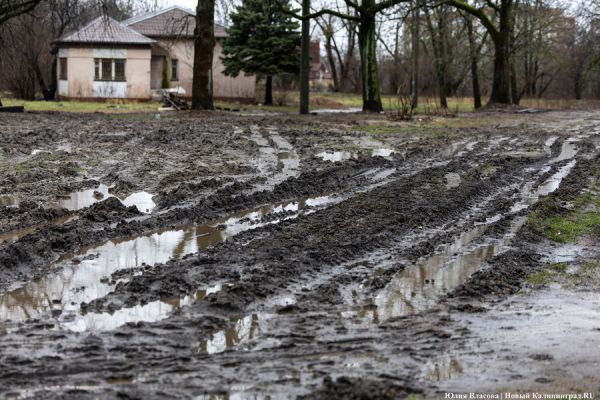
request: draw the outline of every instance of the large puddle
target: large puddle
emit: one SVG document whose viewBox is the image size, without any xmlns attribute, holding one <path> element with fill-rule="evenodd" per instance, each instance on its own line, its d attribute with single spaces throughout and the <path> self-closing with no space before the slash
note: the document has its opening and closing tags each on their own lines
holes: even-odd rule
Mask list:
<svg viewBox="0 0 600 400">
<path fill-rule="evenodd" d="M 110 187 L 101 183 L 98 187 L 71 193 L 68 197 L 59 199 L 51 203 L 49 207 L 60 208 L 64 208 L 70 211 L 76 211 L 91 206 L 96 203 L 104 200 L 110 197 L 115 197 L 110 192 Z M 151 213 L 156 206 L 152 199 L 153 195 L 147 192 L 136 192 L 123 199 L 118 198 L 125 206 L 135 206 L 141 213 Z"/>
<path fill-rule="evenodd" d="M 286 203 L 266 206 L 247 212 L 236 213 L 228 218 L 205 224 L 185 226 L 180 229 L 159 231 L 154 233 L 133 238 L 110 241 L 100 246 L 82 251 L 73 258 L 60 260 L 54 265 L 59 271 L 6 294 L 0 297 L 0 320 L 22 321 L 47 313 L 59 314 L 78 311 L 82 302 L 88 302 L 106 295 L 114 289 L 115 282 L 110 282 L 111 275 L 117 271 L 164 263 L 173 259 L 179 259 L 186 255 L 193 254 L 224 241 L 242 232 L 296 217 L 302 213 L 312 212 L 316 208 L 337 202 L 337 198 L 326 196 Z M 130 310 L 128 315 L 150 313 L 152 308 L 140 308 L 136 310 Z M 161 313 L 168 307 L 156 305 L 154 309 Z M 262 218 L 268 215 L 274 216 L 264 223 Z"/>
</svg>

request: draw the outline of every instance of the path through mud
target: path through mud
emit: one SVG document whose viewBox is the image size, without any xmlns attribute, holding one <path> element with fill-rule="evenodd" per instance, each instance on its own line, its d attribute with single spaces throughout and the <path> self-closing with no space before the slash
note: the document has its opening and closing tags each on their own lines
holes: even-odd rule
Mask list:
<svg viewBox="0 0 600 400">
<path fill-rule="evenodd" d="M 588 178 L 598 158 L 600 122 L 594 113 L 550 113 L 542 115 L 494 115 L 497 127 L 417 129 L 397 124 L 397 132 L 368 133 L 358 116 L 324 114 L 312 119 L 232 115 L 188 116 L 151 121 L 114 121 L 106 117 L 32 114 L 0 119 L 0 286 L 0 396 L 7 398 L 243 398 L 401 398 L 412 394 L 428 398 L 456 388 L 480 389 L 472 377 L 485 352 L 467 350 L 474 340 L 493 347 L 487 323 L 503 325 L 515 317 L 502 310 L 499 323 L 490 311 L 474 314 L 468 311 L 493 309 L 504 298 L 477 280 L 479 276 L 516 260 L 524 252 L 535 258 L 543 247 L 524 241 L 523 229 L 531 212 L 546 196 L 560 194 Z M 491 383 L 506 378 L 507 363 L 487 363 L 485 372 Z M 504 347 L 516 342 L 525 327 L 502 337 Z M 524 389 L 530 377 L 524 368 L 513 373 Z M 521 351 L 530 353 L 536 344 L 531 342 Z"/>
</svg>

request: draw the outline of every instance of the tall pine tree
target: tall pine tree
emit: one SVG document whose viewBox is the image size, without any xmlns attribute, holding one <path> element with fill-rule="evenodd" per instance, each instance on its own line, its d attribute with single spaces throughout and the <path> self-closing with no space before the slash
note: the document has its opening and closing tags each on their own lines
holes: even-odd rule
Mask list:
<svg viewBox="0 0 600 400">
<path fill-rule="evenodd" d="M 244 0 L 231 15 L 231 25 L 228 32 L 229 36 L 223 41 L 223 54 L 221 58 L 225 67 L 224 74 L 236 77 L 240 72 L 266 79 L 265 105 L 273 105 L 272 93 L 273 77 L 289 74 L 298 75 L 300 59 L 300 41 L 299 24 L 283 10 L 292 11 L 288 0 Z"/>
</svg>

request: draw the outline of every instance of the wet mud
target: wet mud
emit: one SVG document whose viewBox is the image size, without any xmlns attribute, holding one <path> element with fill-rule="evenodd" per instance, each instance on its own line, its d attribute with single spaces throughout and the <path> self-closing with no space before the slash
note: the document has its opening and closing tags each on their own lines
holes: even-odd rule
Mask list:
<svg viewBox="0 0 600 400">
<path fill-rule="evenodd" d="M 7 398 L 277 398 L 395 398 L 436 396 L 454 383 L 474 388 L 473 367 L 484 355 L 465 351 L 474 339 L 493 347 L 484 327 L 491 314 L 522 289 L 526 277 L 545 265 L 546 240 L 527 223 L 530 213 L 546 212 L 548 197 L 569 204 L 582 192 L 597 167 L 600 127 L 591 112 L 499 116 L 494 128 L 436 128 L 435 133 L 400 124 L 396 132 L 370 133 L 364 115 L 325 113 L 310 118 L 224 114 L 188 114 L 159 120 L 114 120 L 102 115 L 25 114 L 0 121 L 0 253 L 0 396 Z M 519 370 L 521 384 L 540 378 Z M 487 365 L 486 373 L 495 380 L 504 377 Z M 519 335 L 505 335 L 504 342 L 515 343 Z M 523 352 L 537 353 L 533 342 Z"/>
</svg>

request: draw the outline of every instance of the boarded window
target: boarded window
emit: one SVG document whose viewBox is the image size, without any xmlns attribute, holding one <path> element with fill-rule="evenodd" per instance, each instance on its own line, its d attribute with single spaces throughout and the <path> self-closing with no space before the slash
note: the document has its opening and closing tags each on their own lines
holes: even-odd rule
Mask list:
<svg viewBox="0 0 600 400">
<path fill-rule="evenodd" d="M 102 59 L 101 62 L 101 80 L 112 80 L 112 59 Z"/>
<path fill-rule="evenodd" d="M 173 81 L 177 81 L 179 80 L 178 75 L 178 60 L 176 59 L 172 59 L 171 62 L 171 80 Z"/>
<path fill-rule="evenodd" d="M 67 58 L 60 58 L 59 61 L 59 66 L 60 72 L 59 79 L 62 80 L 67 80 L 68 78 L 68 70 Z"/>
<path fill-rule="evenodd" d="M 125 73 L 125 60 L 123 59 L 115 59 L 114 62 L 115 69 L 114 80 L 119 81 L 124 81 L 126 80 Z"/>
</svg>

